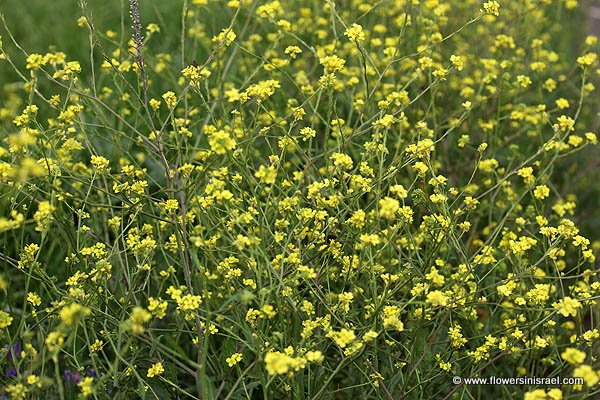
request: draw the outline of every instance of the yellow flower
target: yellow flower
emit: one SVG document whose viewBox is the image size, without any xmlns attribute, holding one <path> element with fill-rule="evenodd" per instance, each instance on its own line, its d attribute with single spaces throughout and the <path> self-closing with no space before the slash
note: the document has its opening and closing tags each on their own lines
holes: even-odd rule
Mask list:
<svg viewBox="0 0 600 400">
<path fill-rule="evenodd" d="M 236 34 L 232 30 L 228 28 L 224 28 L 219 34 L 219 35 L 213 37 L 212 39 L 213 43 L 218 44 L 220 47 L 223 43 L 226 46 L 230 46 L 236 38 Z"/>
<path fill-rule="evenodd" d="M 568 100 L 563 98 L 558 98 L 555 103 L 559 109 L 564 109 L 569 107 L 570 105 Z"/>
<path fill-rule="evenodd" d="M 588 140 L 591 144 L 595 144 L 594 145 L 598 143 L 597 136 L 592 132 L 588 132 L 584 134 L 587 141 Z"/>
<path fill-rule="evenodd" d="M 236 146 L 236 142 L 227 131 L 223 130 L 219 130 L 209 133 L 209 131 L 206 132 L 208 136 L 208 141 L 209 145 L 214 152 L 219 155 L 225 154 L 227 152 L 233 150 Z"/>
<path fill-rule="evenodd" d="M 226 359 L 226 361 L 229 367 L 232 367 L 241 361 L 242 361 L 243 355 L 240 353 L 235 353 Z"/>
<path fill-rule="evenodd" d="M 429 305 L 430 304 L 435 307 L 439 306 L 443 307 L 447 305 L 448 297 L 441 291 L 439 290 L 435 290 L 428 293 L 426 301 Z"/>
<path fill-rule="evenodd" d="M 364 334 L 362 339 L 363 339 L 364 342 L 368 342 L 372 341 L 378 337 L 378 333 L 374 331 L 370 330 Z"/>
<path fill-rule="evenodd" d="M 55 331 L 53 331 L 48 334 L 46 338 L 45 343 L 47 347 L 50 352 L 54 352 L 58 351 L 64 342 L 64 337 L 63 333 Z"/>
<path fill-rule="evenodd" d="M 349 292 L 344 292 L 338 295 L 339 302 L 341 303 L 344 312 L 348 312 L 351 304 L 354 298 L 354 297 L 353 293 Z"/>
<path fill-rule="evenodd" d="M 397 122 L 397 120 L 394 116 L 390 114 L 385 115 L 374 122 L 373 121 L 373 126 L 377 128 L 378 127 L 386 129 L 391 127 L 393 124 Z"/>
<path fill-rule="evenodd" d="M 248 87 L 240 97 L 240 102 L 243 103 L 247 102 L 250 98 L 257 98 L 259 103 L 261 102 L 274 94 L 276 89 L 280 88 L 280 84 L 279 81 L 270 79 L 261 81 Z"/>
<path fill-rule="evenodd" d="M 586 341 L 587 345 L 591 347 L 595 340 L 596 340 L 600 337 L 600 333 L 597 328 L 592 330 L 589 330 L 583 333 L 582 338 Z"/>
<path fill-rule="evenodd" d="M 163 205 L 164 208 L 166 213 L 169 214 L 173 213 L 177 211 L 179 207 L 179 204 L 177 200 L 173 199 L 167 199 Z"/>
<path fill-rule="evenodd" d="M 581 364 L 585 361 L 586 355 L 585 353 L 577 349 L 573 348 L 566 348 L 561 354 L 562 359 L 566 361 L 571 364 L 576 365 Z"/>
<path fill-rule="evenodd" d="M 162 301 L 162 299 L 156 299 L 152 297 L 149 297 L 148 300 L 149 304 L 148 305 L 148 311 L 150 311 L 153 315 L 159 319 L 163 319 L 166 314 L 166 312 L 168 305 L 167 301 Z"/>
<path fill-rule="evenodd" d="M 405 151 L 409 154 L 417 157 L 422 159 L 424 158 L 428 158 L 431 153 L 435 149 L 434 142 L 430 139 L 425 139 L 418 141 L 416 144 L 412 144 L 406 147 Z M 425 171 L 428 169 L 425 165 Z"/>
<path fill-rule="evenodd" d="M 182 70 L 182 75 L 186 78 L 190 80 L 192 84 L 196 84 L 203 79 L 210 77 L 211 73 L 209 69 L 198 66 L 190 65 Z"/>
<path fill-rule="evenodd" d="M 464 67 L 464 63 L 462 57 L 455 55 L 451 55 L 450 60 L 453 65 L 458 71 L 462 71 L 462 70 Z M 466 109 L 470 108 L 470 106 L 469 107 L 465 107 Z"/>
<path fill-rule="evenodd" d="M 584 379 L 585 384 L 589 387 L 596 385 L 600 379 L 597 372 L 595 372 L 591 366 L 587 365 L 582 365 L 574 369 L 573 373 L 573 377 L 580 377 Z"/>
<path fill-rule="evenodd" d="M 92 387 L 93 382 L 93 378 L 91 377 L 85 377 L 79 382 L 78 386 L 80 389 L 83 396 L 83 397 L 87 397 L 91 395 L 93 392 L 93 385 Z"/>
<path fill-rule="evenodd" d="M 537 244 L 537 240 L 526 236 L 522 236 L 517 240 L 509 240 L 509 247 L 512 253 L 516 255 L 520 256 L 524 255 L 526 251 L 530 249 Z"/>
<path fill-rule="evenodd" d="M 343 69 L 345 65 L 346 61 L 342 59 L 335 55 L 330 56 L 326 56 L 319 59 L 320 64 L 324 66 L 325 72 L 327 74 L 335 72 Z"/>
<path fill-rule="evenodd" d="M 147 311 L 141 307 L 134 307 L 130 315 L 130 317 L 127 321 L 127 327 L 135 334 L 140 334 L 144 332 L 144 324 L 151 320 L 152 315 Z"/>
<path fill-rule="evenodd" d="M 13 319 L 9 314 L 4 311 L 1 311 L 0 309 L 0 329 L 2 329 L 6 328 L 12 324 Z"/>
<path fill-rule="evenodd" d="M 72 62 L 67 62 L 64 67 L 64 68 L 57 71 L 53 74 L 53 78 L 58 79 L 67 80 L 75 74 L 81 72 L 81 67 L 79 63 L 75 61 L 70 61 Z"/>
<path fill-rule="evenodd" d="M 558 131 L 559 130 L 563 132 L 572 131 L 574 130 L 575 121 L 570 117 L 563 115 L 561 115 L 557 120 L 557 124 L 554 124 L 554 129 Z"/>
<path fill-rule="evenodd" d="M 10 230 L 15 229 L 23 224 L 25 218 L 23 214 L 19 213 L 15 210 L 12 210 L 10 214 L 10 220 L 4 217 L 0 217 L 0 233 Z"/>
<path fill-rule="evenodd" d="M 82 16 L 78 18 L 76 22 L 78 27 L 83 27 L 87 26 L 87 20 L 85 16 Z"/>
<path fill-rule="evenodd" d="M 523 167 L 517 171 L 518 176 L 522 177 L 527 185 L 532 185 L 535 181 L 535 177 L 533 174 L 533 168 L 531 167 Z"/>
<path fill-rule="evenodd" d="M 348 346 L 353 343 L 356 338 L 356 336 L 353 330 L 349 330 L 344 328 L 337 332 L 333 331 L 329 332 L 326 336 L 334 341 L 339 347 L 344 348 Z"/>
<path fill-rule="evenodd" d="M 550 191 L 548 187 L 545 185 L 538 185 L 534 190 L 534 196 L 538 199 L 542 200 L 549 196 Z"/>
<path fill-rule="evenodd" d="M 302 136 L 303 141 L 307 141 L 308 139 L 316 137 L 316 131 L 313 129 L 309 127 L 305 127 L 300 130 L 300 133 Z"/>
<path fill-rule="evenodd" d="M 531 85 L 532 81 L 531 80 L 528 76 L 523 75 L 519 75 L 518 77 L 517 75 L 517 81 L 518 85 L 524 88 L 526 88 Z"/>
<path fill-rule="evenodd" d="M 437 286 L 443 286 L 445 280 L 444 276 L 439 273 L 436 267 L 432 266 L 430 270 L 430 272 L 425 275 L 425 278 L 434 285 Z"/>
<path fill-rule="evenodd" d="M 403 185 L 397 184 L 399 185 L 394 185 L 390 187 L 390 192 L 396 196 L 401 199 L 406 199 L 408 196 L 408 192 L 404 187 Z"/>
<path fill-rule="evenodd" d="M 267 353 L 264 360 L 265 362 L 267 371 L 270 375 L 283 374 L 287 373 L 290 369 L 292 357 L 282 353 L 278 352 L 274 352 L 270 351 L 272 352 Z"/>
<path fill-rule="evenodd" d="M 91 344 L 90 349 L 93 353 L 95 353 L 103 349 L 104 343 L 103 341 L 98 339 L 98 340 Z"/>
<path fill-rule="evenodd" d="M 581 67 L 587 67 L 592 65 L 596 62 L 597 58 L 597 54 L 590 52 L 588 53 L 587 53 L 582 56 L 578 57 L 577 62 Z"/>
<path fill-rule="evenodd" d="M 365 39 L 365 34 L 364 34 L 362 26 L 358 24 L 354 23 L 349 27 L 346 30 L 344 34 L 346 36 L 352 41 L 357 42 L 364 41 Z"/>
<path fill-rule="evenodd" d="M 488 1 L 483 4 L 483 11 L 487 14 L 493 15 L 495 16 L 499 16 L 499 10 L 500 6 L 498 2 L 496 1 Z"/>
<path fill-rule="evenodd" d="M 41 297 L 35 293 L 31 292 L 29 292 L 27 296 L 27 300 L 32 306 L 36 307 L 40 305 L 41 303 Z"/>
<path fill-rule="evenodd" d="M 550 389 L 547 393 L 549 400 L 562 400 L 563 398 L 562 390 L 559 388 L 552 388 L 554 389 Z"/>
<path fill-rule="evenodd" d="M 56 209 L 50 202 L 46 201 L 41 201 L 38 205 L 38 209 L 34 215 L 34 221 L 36 222 L 36 226 L 35 230 L 40 232 L 44 230 L 44 229 L 53 219 L 52 214 Z"/>
<path fill-rule="evenodd" d="M 558 302 L 553 304 L 553 307 L 558 310 L 558 313 L 566 317 L 571 316 L 575 317 L 577 314 L 577 309 L 582 307 L 580 302 L 570 297 L 565 297 Z"/>
<path fill-rule="evenodd" d="M 88 308 L 76 303 L 74 303 L 64 307 L 60 310 L 59 315 L 61 319 L 66 326 L 73 326 L 78 322 L 81 317 L 90 315 L 92 311 Z"/>
<path fill-rule="evenodd" d="M 390 327 L 395 329 L 400 332 L 404 330 L 404 327 L 403 323 L 400 319 L 400 308 L 397 306 L 385 306 L 382 313 L 382 318 L 384 327 Z"/>
<path fill-rule="evenodd" d="M 393 220 L 400 209 L 400 205 L 399 201 L 393 198 L 387 196 L 379 201 L 379 215 L 384 218 L 389 220 Z"/>
<path fill-rule="evenodd" d="M 290 58 L 294 59 L 298 56 L 297 55 L 302 53 L 302 50 L 297 46 L 288 46 L 284 51 L 284 53 L 290 56 Z"/>
<path fill-rule="evenodd" d="M 323 361 L 324 360 L 324 356 L 321 351 L 307 351 L 305 355 L 306 360 L 310 362 L 316 362 L 318 363 Z"/>
<path fill-rule="evenodd" d="M 451 342 L 450 342 L 452 347 L 459 348 L 463 346 L 467 343 L 467 339 L 462 335 L 461 330 L 462 329 L 460 325 L 455 325 L 451 327 L 450 327 L 448 331 L 449 339 L 450 337 Z"/>
<path fill-rule="evenodd" d="M 152 378 L 150 377 L 155 377 L 159 376 L 164 372 L 164 368 L 162 363 L 161 362 L 157 362 L 150 367 L 147 372 L 147 377 Z"/>
<path fill-rule="evenodd" d="M 177 104 L 177 98 L 174 92 L 170 91 L 166 91 L 162 96 L 163 99 L 168 108 L 171 109 Z"/>
<path fill-rule="evenodd" d="M 160 107 L 160 100 L 158 100 L 153 98 L 149 100 L 149 104 L 151 108 L 155 111 L 157 111 Z"/>
<path fill-rule="evenodd" d="M 399 210 L 399 214 L 403 222 L 411 224 L 413 220 L 413 211 L 411 207 L 409 206 L 401 206 Z"/>
<path fill-rule="evenodd" d="M 92 155 L 91 158 L 91 163 L 97 173 L 102 174 L 109 171 L 109 160 L 105 158 L 105 157 Z"/>
<path fill-rule="evenodd" d="M 347 223 L 357 228 L 361 228 L 365 225 L 365 221 L 366 215 L 365 211 L 361 209 L 355 211 L 351 217 L 347 219 Z"/>
<path fill-rule="evenodd" d="M 262 164 L 259 168 L 259 170 L 255 172 L 255 176 L 260 179 L 263 183 L 270 185 L 275 183 L 277 174 L 277 169 L 273 166 L 266 167 Z"/>
<path fill-rule="evenodd" d="M 360 240 L 363 244 L 368 245 L 376 245 L 381 243 L 381 238 L 376 234 L 363 234 L 361 235 L 360 236 Z"/>
<path fill-rule="evenodd" d="M 202 302 L 201 297 L 197 295 L 186 294 L 177 300 L 179 308 L 184 311 L 188 311 L 200 309 L 199 308 Z"/>
<path fill-rule="evenodd" d="M 523 399 L 526 400 L 547 400 L 547 396 L 545 390 L 543 389 L 535 389 L 535 390 L 527 392 L 525 394 Z"/>
<path fill-rule="evenodd" d="M 270 319 L 276 316 L 276 314 L 277 314 L 272 305 L 266 304 L 261 309 L 262 314 L 267 318 Z"/>
<path fill-rule="evenodd" d="M 40 68 L 45 65 L 46 65 L 47 61 L 47 58 L 39 54 L 34 54 L 29 55 L 26 60 L 27 64 L 26 63 L 26 68 L 31 70 L 35 70 Z"/>
<path fill-rule="evenodd" d="M 352 169 L 353 165 L 353 163 L 352 159 L 349 155 L 341 153 L 332 153 L 334 154 L 330 157 L 333 161 L 335 166 L 342 170 L 348 170 Z"/>
<path fill-rule="evenodd" d="M 155 23 L 151 23 L 147 25 L 146 30 L 149 34 L 155 33 L 159 33 L 160 31 L 160 27 Z"/>
</svg>

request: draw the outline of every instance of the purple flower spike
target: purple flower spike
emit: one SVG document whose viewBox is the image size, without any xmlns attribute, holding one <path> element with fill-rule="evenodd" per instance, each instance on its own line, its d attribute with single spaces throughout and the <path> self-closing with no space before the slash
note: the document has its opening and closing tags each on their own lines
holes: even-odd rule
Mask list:
<svg viewBox="0 0 600 400">
<path fill-rule="evenodd" d="M 21 359 L 21 350 L 19 342 L 17 341 L 14 345 L 10 346 L 11 345 L 4 345 L 4 349 L 8 350 L 7 357 L 11 362 L 13 359 L 13 352 L 17 359 Z"/>
<path fill-rule="evenodd" d="M 21 350 L 19 342 L 17 341 L 13 346 L 13 350 L 18 359 L 22 358 L 21 357 Z"/>
</svg>

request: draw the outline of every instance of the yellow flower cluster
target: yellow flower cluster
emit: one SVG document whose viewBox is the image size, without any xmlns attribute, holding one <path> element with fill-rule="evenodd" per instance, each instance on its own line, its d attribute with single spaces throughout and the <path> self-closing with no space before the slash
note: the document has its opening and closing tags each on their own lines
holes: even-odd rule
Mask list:
<svg viewBox="0 0 600 400">
<path fill-rule="evenodd" d="M 598 175 L 590 152 L 597 143 L 598 38 L 571 38 L 583 25 L 576 1 L 399 0 L 391 1 L 195 0 L 161 5 L 156 13 L 139 10 L 139 1 L 129 1 L 130 14 L 119 15 L 107 4 L 108 21 L 132 19 L 129 31 L 94 20 L 94 5 L 82 4 L 84 15 L 74 24 L 60 24 L 78 44 L 54 43 L 49 52 L 29 54 L 20 28 L 1 49 L 2 79 L 0 162 L 0 297 L 0 341 L 7 356 L 0 355 L 4 394 L 13 398 L 109 398 L 117 392 L 124 397 L 263 398 L 473 398 L 500 393 L 521 399 L 597 398 L 600 387 L 596 318 L 600 290 L 597 225 Z M 549 388 L 517 386 L 503 392 L 495 386 L 455 385 L 451 380 L 467 371 L 499 377 L 507 372 L 584 378 L 584 384 Z"/>
<path fill-rule="evenodd" d="M 266 353 L 264 360 L 266 369 L 269 375 L 279 375 L 297 372 L 306 367 L 309 362 L 317 363 L 322 362 L 324 357 L 320 351 L 309 351 L 301 356 L 293 356 L 294 352 L 294 348 L 288 347 L 284 353 L 277 351 L 270 351 Z"/>
</svg>

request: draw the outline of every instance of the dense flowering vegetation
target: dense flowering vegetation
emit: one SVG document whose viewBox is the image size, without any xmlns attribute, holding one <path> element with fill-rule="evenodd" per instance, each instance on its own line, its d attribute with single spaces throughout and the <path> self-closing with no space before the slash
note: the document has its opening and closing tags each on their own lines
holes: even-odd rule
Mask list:
<svg viewBox="0 0 600 400">
<path fill-rule="evenodd" d="M 0 152 L 0 397 L 10 399 L 140 398 L 259 399 L 473 399 L 488 395 L 527 400 L 590 399 L 600 395 L 598 239 L 583 232 L 600 213 L 580 213 L 577 198 L 598 188 L 587 165 L 591 154 L 597 156 L 597 38 L 592 36 L 564 44 L 565 24 L 582 20 L 576 0 L 383 0 L 327 1 L 187 0 L 178 3 L 179 13 L 149 21 L 144 18 L 153 1 L 129 1 L 120 26 L 99 27 L 85 3 L 76 22 L 63 14 L 64 24 L 78 24 L 81 37 L 88 38 L 87 59 L 74 59 L 58 46 L 37 53 L 22 46 L 9 20 L 3 24 L 1 64 L 15 79 L 3 82 L 0 104 L 1 143 Z M 584 384 L 475 386 L 453 382 L 452 377 L 581 377 Z"/>
</svg>

